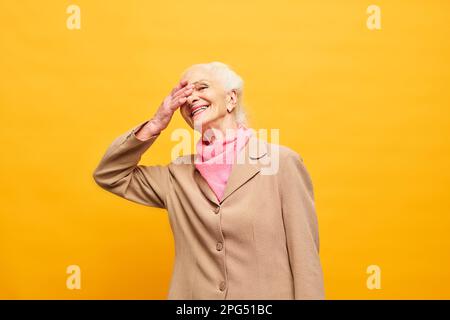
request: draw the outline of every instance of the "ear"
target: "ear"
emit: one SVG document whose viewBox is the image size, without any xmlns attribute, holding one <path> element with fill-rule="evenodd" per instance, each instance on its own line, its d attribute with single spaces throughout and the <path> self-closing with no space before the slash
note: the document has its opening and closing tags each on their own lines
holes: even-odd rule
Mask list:
<svg viewBox="0 0 450 320">
<path fill-rule="evenodd" d="M 236 106 L 237 102 L 237 93 L 235 89 L 232 89 L 227 95 L 226 101 L 227 101 L 227 110 L 230 114 Z"/>
</svg>

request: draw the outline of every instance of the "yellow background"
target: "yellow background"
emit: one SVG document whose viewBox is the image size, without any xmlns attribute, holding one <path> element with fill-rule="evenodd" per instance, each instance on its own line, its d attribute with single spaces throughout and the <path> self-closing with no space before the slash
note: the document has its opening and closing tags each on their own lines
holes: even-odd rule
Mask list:
<svg viewBox="0 0 450 320">
<path fill-rule="evenodd" d="M 450 267 L 450 139 L 450 90 L 449 1 L 236 1 L 67 1 L 0 1 L 1 48 L 1 132 L 0 299 L 79 299 L 104 298 L 166 299 L 172 269 L 174 246 L 166 212 L 132 203 L 104 191 L 92 180 L 92 173 L 109 144 L 120 134 L 150 117 L 178 80 L 182 70 L 195 63 L 221 61 L 233 67 L 245 80 L 245 97 L 253 128 L 280 128 L 280 142 L 302 154 L 313 180 L 320 227 L 321 255 L 328 299 L 450 299 Z M 151 159 L 147 153 L 141 161 L 144 165 L 170 162 L 170 131 L 186 125 L 178 112 L 169 127 L 154 146 Z M 382 30 L 371 31 L 366 27 L 367 7 L 372 4 L 381 6 Z M 73 264 L 81 267 L 81 290 L 67 290 L 66 285 L 66 267 Z M 366 267 L 373 264 L 381 267 L 381 290 L 369 290 L 366 286 Z M 68 30 L 66 7 L 76 3 L 81 9 L 81 30 Z"/>
</svg>

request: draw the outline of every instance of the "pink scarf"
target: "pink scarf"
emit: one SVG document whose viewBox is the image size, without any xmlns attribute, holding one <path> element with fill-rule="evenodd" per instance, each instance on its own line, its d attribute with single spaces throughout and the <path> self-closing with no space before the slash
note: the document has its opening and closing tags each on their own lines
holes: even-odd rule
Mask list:
<svg viewBox="0 0 450 320">
<path fill-rule="evenodd" d="M 202 136 L 196 144 L 197 152 L 197 157 L 195 162 L 195 166 L 206 181 L 220 202 L 222 200 L 227 182 L 231 173 L 232 166 L 235 162 L 238 152 L 244 148 L 253 132 L 244 126 L 240 126 L 237 130 L 231 130 L 231 135 L 227 133 L 223 138 L 221 134 L 215 135 L 215 139 L 211 144 L 210 142 L 203 140 L 208 138 Z"/>
</svg>

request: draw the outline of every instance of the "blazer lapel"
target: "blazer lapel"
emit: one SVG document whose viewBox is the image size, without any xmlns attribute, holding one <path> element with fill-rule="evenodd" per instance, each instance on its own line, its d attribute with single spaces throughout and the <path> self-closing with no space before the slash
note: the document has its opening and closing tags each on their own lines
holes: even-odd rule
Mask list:
<svg viewBox="0 0 450 320">
<path fill-rule="evenodd" d="M 219 202 L 216 196 L 206 181 L 194 165 L 194 179 L 204 195 L 206 197 L 212 202 L 217 205 L 219 205 L 235 191 L 257 174 L 260 170 L 259 160 L 265 158 L 267 155 L 267 145 L 265 141 L 259 139 L 252 135 L 244 148 L 238 153 L 236 162 L 233 166 L 229 179 L 225 188 L 224 195 L 221 201 Z"/>
<path fill-rule="evenodd" d="M 220 203 L 221 203 L 233 193 L 253 177 L 260 171 L 259 160 L 267 156 L 267 146 L 265 141 L 259 139 L 252 135 L 244 148 L 238 154 L 236 163 L 233 165 L 231 173 L 224 192 L 224 195 Z"/>
<path fill-rule="evenodd" d="M 219 206 L 219 202 L 216 196 L 207 182 L 200 173 L 194 166 L 194 179 L 201 190 L 205 197 L 207 197 L 209 200 Z"/>
</svg>

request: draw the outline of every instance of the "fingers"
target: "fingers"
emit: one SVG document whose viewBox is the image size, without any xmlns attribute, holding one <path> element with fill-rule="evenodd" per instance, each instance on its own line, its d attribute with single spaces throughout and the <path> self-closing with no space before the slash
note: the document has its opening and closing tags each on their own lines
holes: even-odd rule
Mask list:
<svg viewBox="0 0 450 320">
<path fill-rule="evenodd" d="M 180 93 L 177 96 L 173 97 L 170 98 L 170 107 L 173 111 L 174 110 L 185 103 L 186 103 L 187 99 L 187 98 L 190 94 L 190 91 L 188 90 L 185 91 Z"/>
<path fill-rule="evenodd" d="M 192 93 L 193 89 L 191 88 L 186 87 L 180 90 L 176 93 L 173 95 L 173 99 L 177 99 L 181 98 L 185 96 L 189 96 Z"/>
<path fill-rule="evenodd" d="M 187 99 L 187 97 L 183 97 L 179 99 L 178 100 L 178 105 L 181 106 L 185 103 L 186 103 Z"/>
<path fill-rule="evenodd" d="M 170 109 L 173 111 L 175 111 L 185 103 L 186 103 L 187 99 L 186 97 L 182 97 L 175 100 L 172 100 L 170 104 Z"/>
<path fill-rule="evenodd" d="M 171 94 L 173 94 L 177 92 L 179 90 L 186 86 L 188 82 L 186 81 L 188 80 L 181 80 L 176 87 L 175 86 L 171 92 Z"/>
<path fill-rule="evenodd" d="M 185 85 L 186 85 L 186 81 L 183 80 L 179 82 L 177 86 L 176 86 L 172 89 L 171 94 L 175 93 L 177 91 Z"/>
<path fill-rule="evenodd" d="M 191 93 L 193 89 L 193 85 L 188 85 L 186 86 L 185 86 L 180 89 L 179 89 L 172 94 L 172 95 L 174 98 L 180 96 L 184 95 L 186 91 L 191 91 L 187 93 L 189 94 Z"/>
<path fill-rule="evenodd" d="M 194 85 L 186 85 L 188 84 L 187 80 L 183 80 L 172 90 L 171 95 L 171 109 L 174 110 L 183 105 L 187 101 L 187 97 L 192 93 Z"/>
</svg>

